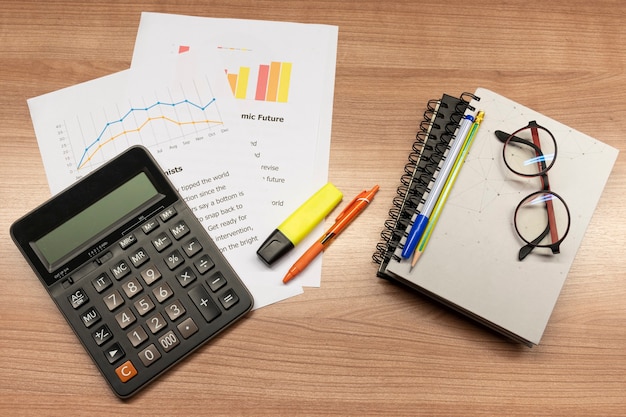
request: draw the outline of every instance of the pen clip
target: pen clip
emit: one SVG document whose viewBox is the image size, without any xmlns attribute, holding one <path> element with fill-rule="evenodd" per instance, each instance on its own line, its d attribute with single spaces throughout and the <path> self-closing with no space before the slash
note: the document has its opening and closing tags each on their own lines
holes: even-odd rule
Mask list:
<svg viewBox="0 0 626 417">
<path fill-rule="evenodd" d="M 364 198 L 367 194 L 367 190 L 364 190 L 355 197 L 342 211 L 337 217 L 335 221 L 335 223 L 336 223 L 343 219 L 360 200 L 364 200 Z M 369 201 L 366 202 L 369 203 Z"/>
</svg>

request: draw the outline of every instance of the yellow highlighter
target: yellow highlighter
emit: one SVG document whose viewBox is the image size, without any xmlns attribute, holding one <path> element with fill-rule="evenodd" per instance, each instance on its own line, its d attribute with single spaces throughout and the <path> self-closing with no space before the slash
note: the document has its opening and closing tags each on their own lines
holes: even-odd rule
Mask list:
<svg viewBox="0 0 626 417">
<path fill-rule="evenodd" d="M 270 266 L 292 249 L 320 223 L 338 204 L 342 199 L 343 195 L 332 183 L 327 183 L 306 201 L 278 226 L 263 243 L 257 251 L 257 255 L 268 265 Z"/>
</svg>

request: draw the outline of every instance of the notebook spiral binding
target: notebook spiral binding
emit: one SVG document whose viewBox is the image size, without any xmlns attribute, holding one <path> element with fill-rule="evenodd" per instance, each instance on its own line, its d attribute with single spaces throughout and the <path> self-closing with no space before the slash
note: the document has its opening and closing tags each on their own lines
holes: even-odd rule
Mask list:
<svg viewBox="0 0 626 417">
<path fill-rule="evenodd" d="M 397 194 L 393 199 L 388 219 L 384 222 L 384 228 L 381 234 L 381 240 L 377 245 L 372 260 L 380 266 L 376 275 L 382 278 L 386 278 L 385 271 L 387 265 L 392 258 L 396 258 L 395 250 L 402 247 L 401 239 L 405 236 L 407 227 L 411 224 L 412 218 L 424 201 L 424 196 L 430 191 L 429 187 L 465 112 L 469 108 L 473 110 L 469 104 L 470 99 L 480 99 L 469 93 L 464 93 L 458 98 L 444 94 L 440 100 L 430 100 L 423 115 L 423 119 L 420 123 L 406 164 L 397 189 Z"/>
</svg>

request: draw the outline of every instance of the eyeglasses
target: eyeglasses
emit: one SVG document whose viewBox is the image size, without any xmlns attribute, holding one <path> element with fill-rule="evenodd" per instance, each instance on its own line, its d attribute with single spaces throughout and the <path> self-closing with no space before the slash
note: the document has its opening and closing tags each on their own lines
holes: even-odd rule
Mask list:
<svg viewBox="0 0 626 417">
<path fill-rule="evenodd" d="M 554 255 L 560 253 L 560 245 L 567 235 L 570 227 L 570 214 L 566 203 L 559 195 L 550 190 L 547 172 L 551 169 L 555 162 L 557 154 L 557 143 L 552 133 L 547 129 L 539 125 L 535 121 L 531 121 L 528 125 L 510 134 L 498 130 L 494 133 L 498 139 L 504 143 L 503 152 L 504 163 L 511 172 L 523 177 L 540 177 L 542 184 L 541 190 L 531 193 L 520 202 L 515 210 L 514 221 L 516 232 L 525 244 L 519 251 L 520 262 L 537 247 L 550 249 Z"/>
</svg>

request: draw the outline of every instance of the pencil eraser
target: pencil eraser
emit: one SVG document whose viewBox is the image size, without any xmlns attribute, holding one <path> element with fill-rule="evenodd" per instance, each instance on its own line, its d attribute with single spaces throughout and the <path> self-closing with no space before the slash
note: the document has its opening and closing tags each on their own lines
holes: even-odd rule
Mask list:
<svg viewBox="0 0 626 417">
<path fill-rule="evenodd" d="M 263 243 L 257 251 L 257 255 L 269 266 L 270 266 L 292 249 L 294 245 L 280 230 L 276 229 L 270 235 Z"/>
</svg>

